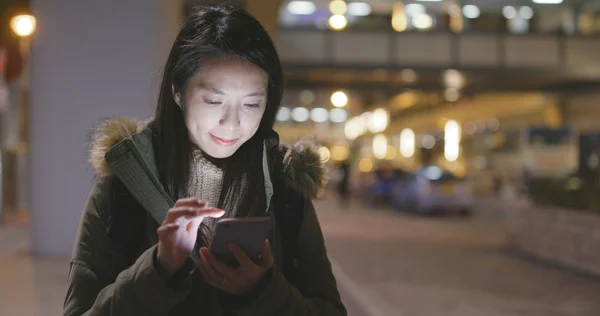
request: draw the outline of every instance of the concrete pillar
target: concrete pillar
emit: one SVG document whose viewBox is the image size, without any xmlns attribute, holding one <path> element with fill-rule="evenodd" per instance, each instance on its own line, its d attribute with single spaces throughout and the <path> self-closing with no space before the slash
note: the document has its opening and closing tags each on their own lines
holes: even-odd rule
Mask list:
<svg viewBox="0 0 600 316">
<path fill-rule="evenodd" d="M 94 0 L 82 1 L 60 0 L 33 0 L 32 7 L 38 22 L 32 45 L 32 91 L 29 123 L 30 133 L 30 191 L 32 249 L 35 255 L 70 255 L 77 228 L 85 201 L 94 182 L 93 173 L 87 162 L 90 130 L 105 118 L 118 115 L 147 118 L 153 115 L 157 97 L 161 71 L 179 23 L 181 12 L 180 2 L 173 0 L 138 0 L 118 1 Z"/>
</svg>

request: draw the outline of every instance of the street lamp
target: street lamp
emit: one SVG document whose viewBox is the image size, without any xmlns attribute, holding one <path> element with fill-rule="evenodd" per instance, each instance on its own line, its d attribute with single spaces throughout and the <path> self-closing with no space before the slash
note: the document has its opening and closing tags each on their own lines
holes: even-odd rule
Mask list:
<svg viewBox="0 0 600 316">
<path fill-rule="evenodd" d="M 16 123 L 16 143 L 12 145 L 12 154 L 16 155 L 15 160 L 17 172 L 16 181 L 14 185 L 17 198 L 17 211 L 23 210 L 27 208 L 28 201 L 27 192 L 29 191 L 28 178 L 29 165 L 28 162 L 28 138 L 27 131 L 29 106 L 28 102 L 30 86 L 30 49 L 31 35 L 36 31 L 36 18 L 28 14 L 21 14 L 13 17 L 10 21 L 11 28 L 19 38 L 19 44 L 23 62 L 23 69 L 19 80 L 17 98 L 18 106 L 15 111 L 11 115 Z"/>
<path fill-rule="evenodd" d="M 12 29 L 18 36 L 23 37 L 30 36 L 35 31 L 36 25 L 36 20 L 34 16 L 30 15 L 19 15 L 12 18 L 10 24 Z"/>
</svg>

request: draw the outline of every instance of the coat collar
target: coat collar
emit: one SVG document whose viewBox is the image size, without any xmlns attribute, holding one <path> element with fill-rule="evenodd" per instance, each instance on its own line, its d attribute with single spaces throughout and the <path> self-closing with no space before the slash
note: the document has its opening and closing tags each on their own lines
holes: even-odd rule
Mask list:
<svg viewBox="0 0 600 316">
<path fill-rule="evenodd" d="M 124 118 L 113 118 L 104 122 L 94 131 L 89 159 L 90 163 L 94 168 L 98 177 L 103 178 L 113 175 L 118 177 L 139 202 L 152 216 L 159 223 L 163 221 L 167 210 L 174 205 L 174 201 L 164 189 L 159 180 L 158 171 L 154 154 L 152 133 L 148 127 L 148 122 Z M 272 146 L 279 149 L 283 155 L 281 166 L 285 184 L 308 198 L 315 198 L 324 190 L 327 179 L 325 166 L 317 150 L 317 146 L 311 141 L 303 140 L 291 147 L 284 144 L 265 144 L 263 151 L 263 166 L 265 177 L 266 196 L 268 205 L 273 192 L 267 154 L 267 148 Z"/>
</svg>

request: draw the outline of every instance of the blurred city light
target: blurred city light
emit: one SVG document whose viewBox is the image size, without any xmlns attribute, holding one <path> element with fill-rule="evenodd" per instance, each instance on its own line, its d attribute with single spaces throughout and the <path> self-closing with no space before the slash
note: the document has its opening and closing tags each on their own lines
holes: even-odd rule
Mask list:
<svg viewBox="0 0 600 316">
<path fill-rule="evenodd" d="M 324 108 L 315 108 L 311 110 L 311 114 L 310 115 L 313 122 L 322 123 L 328 121 L 329 117 L 329 112 Z"/>
<path fill-rule="evenodd" d="M 291 113 L 292 119 L 297 122 L 304 122 L 308 120 L 310 116 L 310 113 L 306 108 L 302 107 L 296 107 L 298 108 L 294 108 Z"/>
<path fill-rule="evenodd" d="M 420 14 L 425 14 L 426 10 L 424 5 L 420 4 L 406 4 L 408 5 L 404 6 L 404 11 L 406 15 L 413 16 Z"/>
<path fill-rule="evenodd" d="M 459 5 L 455 3 L 453 3 L 448 5 L 447 10 L 450 17 L 450 28 L 452 32 L 458 33 L 462 32 L 462 31 L 464 27 L 464 23 L 461 9 Z"/>
<path fill-rule="evenodd" d="M 466 124 L 465 122 L 464 130 L 467 135 L 474 135 L 477 131 L 477 124 L 473 122 L 467 122 Z"/>
<path fill-rule="evenodd" d="M 349 155 L 349 150 L 347 146 L 341 145 L 333 145 L 330 151 L 331 153 L 331 159 L 335 161 L 343 161 L 347 159 Z"/>
<path fill-rule="evenodd" d="M 334 0 L 330 2 L 329 7 L 330 12 L 335 15 L 342 15 L 346 13 L 348 8 L 346 3 L 344 2 L 346 1 L 338 0 Z"/>
<path fill-rule="evenodd" d="M 487 127 L 492 131 L 496 131 L 499 129 L 500 125 L 499 120 L 496 118 L 490 118 L 487 123 Z"/>
<path fill-rule="evenodd" d="M 307 105 L 311 104 L 315 101 L 316 97 L 314 92 L 310 90 L 304 90 L 300 92 L 299 97 L 300 101 L 303 105 Z"/>
<path fill-rule="evenodd" d="M 348 101 L 348 97 L 345 92 L 339 91 L 337 91 L 333 93 L 331 97 L 331 103 L 336 107 L 343 107 L 347 105 Z"/>
<path fill-rule="evenodd" d="M 356 139 L 360 136 L 359 125 L 361 120 L 360 117 L 354 117 L 345 124 L 344 132 L 347 139 L 352 140 Z"/>
<path fill-rule="evenodd" d="M 19 15 L 12 18 L 10 22 L 11 27 L 14 32 L 19 36 L 25 37 L 26 36 L 30 36 L 35 31 L 36 25 L 36 20 L 34 16 L 30 15 Z"/>
<path fill-rule="evenodd" d="M 461 136 L 461 127 L 457 122 L 453 120 L 449 120 L 445 125 L 444 134 L 444 155 L 446 159 L 450 162 L 456 161 L 459 157 Z"/>
<path fill-rule="evenodd" d="M 517 14 L 517 10 L 512 6 L 506 6 L 502 8 L 502 13 L 505 18 L 510 20 L 516 18 Z"/>
<path fill-rule="evenodd" d="M 447 101 L 452 102 L 454 102 L 458 100 L 460 96 L 460 92 L 455 88 L 447 88 L 445 91 L 444 95 Z"/>
<path fill-rule="evenodd" d="M 432 27 L 433 25 L 433 19 L 430 15 L 426 14 L 422 13 L 424 14 L 419 14 L 415 15 L 412 19 L 412 24 L 418 29 L 428 29 Z"/>
<path fill-rule="evenodd" d="M 400 152 L 403 157 L 408 158 L 412 157 L 414 155 L 415 151 L 415 134 L 413 130 L 409 128 L 406 128 L 401 132 L 400 137 Z"/>
<path fill-rule="evenodd" d="M 320 156 L 322 162 L 327 162 L 330 160 L 331 156 L 330 150 L 326 147 L 325 146 L 321 146 L 320 148 L 319 146 L 318 152 Z"/>
<path fill-rule="evenodd" d="M 417 79 L 417 74 L 414 70 L 410 69 L 405 69 L 400 72 L 400 76 L 401 80 L 407 83 L 412 83 L 416 81 Z"/>
<path fill-rule="evenodd" d="M 434 137 L 431 135 L 424 135 L 421 140 L 421 146 L 426 149 L 431 149 L 435 146 L 436 142 Z"/>
<path fill-rule="evenodd" d="M 386 136 L 382 134 L 378 134 L 373 137 L 372 149 L 373 151 L 373 156 L 378 159 L 382 159 L 386 157 L 388 149 L 388 141 Z"/>
<path fill-rule="evenodd" d="M 329 115 L 331 122 L 338 123 L 342 123 L 346 121 L 347 119 L 347 112 L 343 109 L 337 108 L 335 108 L 330 110 Z"/>
<path fill-rule="evenodd" d="M 371 13 L 372 9 L 370 5 L 368 3 L 364 2 L 353 2 L 348 4 L 348 13 L 353 16 L 367 16 Z"/>
<path fill-rule="evenodd" d="M 526 20 L 533 18 L 534 12 L 532 8 L 528 6 L 524 6 L 519 9 L 519 15 L 524 19 L 528 19 Z"/>
<path fill-rule="evenodd" d="M 389 120 L 389 115 L 387 111 L 385 109 L 379 108 L 374 111 L 370 116 L 368 120 L 368 130 L 372 133 L 377 133 L 382 132 L 387 128 Z"/>
<path fill-rule="evenodd" d="M 286 107 L 281 107 L 278 112 L 276 119 L 279 121 L 283 122 L 288 121 L 291 119 L 291 112 L 290 108 Z"/>
<path fill-rule="evenodd" d="M 392 12 L 392 20 L 391 18 L 392 28 L 397 32 L 402 32 L 406 30 L 408 25 L 407 17 L 405 13 L 405 8 L 403 3 L 399 2 L 393 5 Z"/>
<path fill-rule="evenodd" d="M 291 13 L 295 15 L 311 15 L 315 13 L 316 12 L 316 8 L 315 4 L 311 1 L 292 1 L 287 5 L 287 10 Z"/>
<path fill-rule="evenodd" d="M 461 89 L 465 84 L 465 79 L 461 72 L 458 71 L 453 69 L 449 69 L 444 72 L 443 79 L 446 86 L 446 87 L 450 88 Z"/>
<path fill-rule="evenodd" d="M 475 19 L 479 17 L 480 15 L 480 10 L 477 6 L 473 5 L 465 5 L 463 8 L 463 15 L 467 18 L 471 19 Z"/>
<path fill-rule="evenodd" d="M 444 133 L 444 140 L 447 144 L 448 142 L 459 143 L 461 140 L 461 128 L 459 124 L 455 121 L 453 120 L 448 120 L 445 125 Z"/>
<path fill-rule="evenodd" d="M 328 22 L 330 27 L 335 30 L 340 30 L 344 29 L 347 25 L 347 20 L 345 16 L 336 14 L 330 17 Z"/>
<path fill-rule="evenodd" d="M 371 159 L 367 158 L 364 158 L 360 160 L 358 168 L 359 167 L 360 172 L 370 172 L 373 168 L 373 163 Z"/>
<path fill-rule="evenodd" d="M 360 118 L 358 121 L 358 126 L 360 135 L 367 133 L 370 119 L 372 112 L 366 112 L 362 114 L 361 114 Z"/>
</svg>

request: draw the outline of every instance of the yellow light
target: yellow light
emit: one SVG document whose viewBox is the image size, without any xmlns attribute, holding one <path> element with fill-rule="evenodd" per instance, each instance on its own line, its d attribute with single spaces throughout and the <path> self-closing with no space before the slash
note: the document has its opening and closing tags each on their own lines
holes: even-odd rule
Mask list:
<svg viewBox="0 0 600 316">
<path fill-rule="evenodd" d="M 460 152 L 461 130 L 461 126 L 457 122 L 453 120 L 448 120 L 445 125 L 445 132 L 444 139 L 445 143 L 444 148 L 444 155 L 446 159 L 450 162 L 454 162 L 458 159 Z"/>
<path fill-rule="evenodd" d="M 344 1 L 340 0 L 333 0 L 335 1 L 331 1 L 329 5 L 329 8 L 332 14 L 338 15 L 342 15 L 346 13 L 347 11 L 347 5 Z"/>
<path fill-rule="evenodd" d="M 344 132 L 347 139 L 352 140 L 358 138 L 359 134 L 359 126 L 357 126 L 361 123 L 359 121 L 360 117 L 355 117 L 345 123 Z"/>
<path fill-rule="evenodd" d="M 451 4 L 448 8 L 448 12 L 450 16 L 450 28 L 452 32 L 458 33 L 462 32 L 464 26 L 462 12 L 461 8 L 456 4 Z"/>
<path fill-rule="evenodd" d="M 409 128 L 403 129 L 400 135 L 400 152 L 403 157 L 408 158 L 412 157 L 414 155 L 415 151 L 415 134 L 413 130 Z"/>
<path fill-rule="evenodd" d="M 392 18 L 392 26 L 394 30 L 398 32 L 402 32 L 406 30 L 407 28 L 407 18 L 405 12 L 404 4 L 400 2 L 393 5 Z"/>
<path fill-rule="evenodd" d="M 359 167 L 360 172 L 370 172 L 373 168 L 373 162 L 368 158 L 364 158 L 360 160 L 358 168 Z"/>
<path fill-rule="evenodd" d="M 19 15 L 12 18 L 10 23 L 11 27 L 15 33 L 19 36 L 25 37 L 26 36 L 30 36 L 35 31 L 36 25 L 36 20 L 34 16 L 30 15 Z"/>
<path fill-rule="evenodd" d="M 330 27 L 335 30 L 340 30 L 344 29 L 347 25 L 347 20 L 345 16 L 337 14 L 330 16 L 328 23 L 329 22 Z"/>
<path fill-rule="evenodd" d="M 387 111 L 383 109 L 379 108 L 374 111 L 369 117 L 368 122 L 368 130 L 372 133 L 377 133 L 382 132 L 387 128 L 389 120 L 389 115 Z"/>
<path fill-rule="evenodd" d="M 460 143 L 461 137 L 461 126 L 456 121 L 452 120 L 448 120 L 445 125 L 445 132 L 444 139 L 447 144 L 449 142 L 454 143 Z"/>
<path fill-rule="evenodd" d="M 337 91 L 333 93 L 331 97 L 331 103 L 336 107 L 342 107 L 346 106 L 348 102 L 348 99 L 347 94 L 341 91 Z"/>
<path fill-rule="evenodd" d="M 378 134 L 373 137 L 373 144 L 372 142 L 373 150 L 372 148 L 374 157 L 378 159 L 382 159 L 386 157 L 388 150 L 388 144 L 387 137 L 382 134 Z"/>
<path fill-rule="evenodd" d="M 320 156 L 323 163 L 324 163 L 329 161 L 331 157 L 331 154 L 328 148 L 323 146 L 321 146 L 318 150 L 318 152 Z"/>
<path fill-rule="evenodd" d="M 340 145 L 336 145 L 332 147 L 330 151 L 331 153 L 331 159 L 335 161 L 343 161 L 347 159 L 349 155 L 349 150 L 347 146 Z"/>
</svg>

